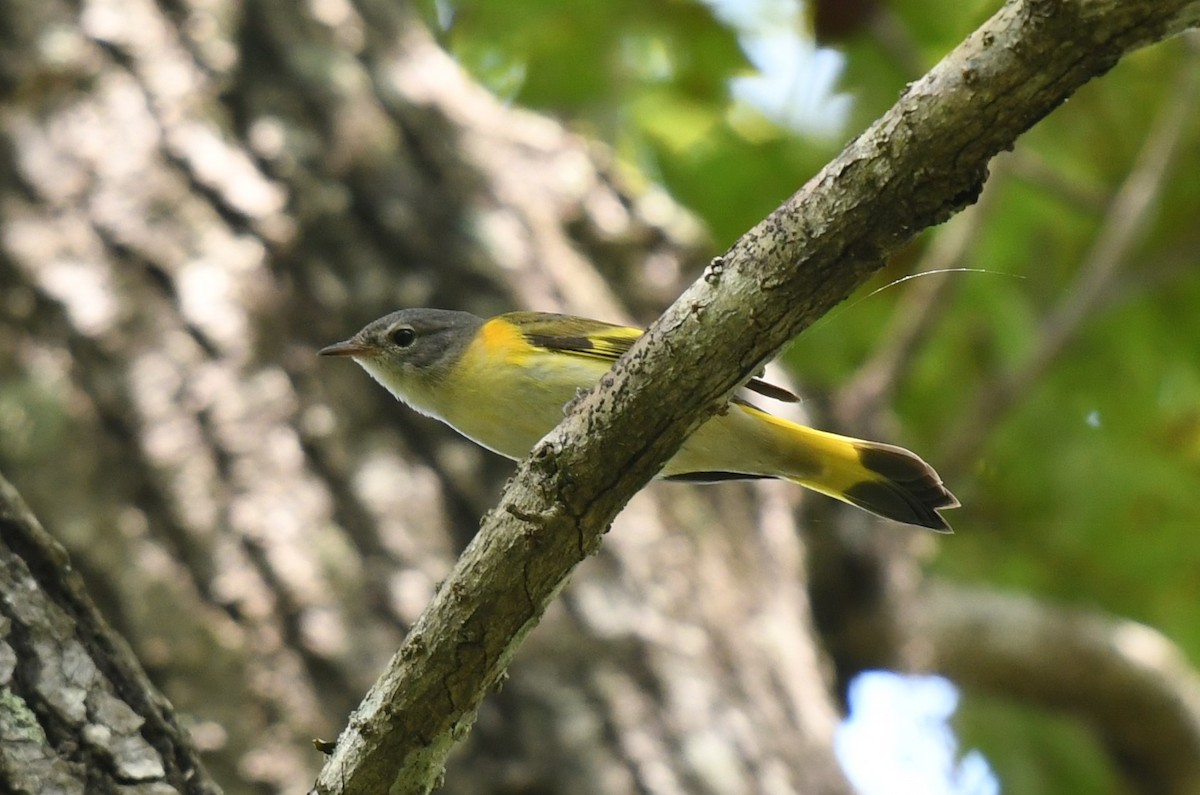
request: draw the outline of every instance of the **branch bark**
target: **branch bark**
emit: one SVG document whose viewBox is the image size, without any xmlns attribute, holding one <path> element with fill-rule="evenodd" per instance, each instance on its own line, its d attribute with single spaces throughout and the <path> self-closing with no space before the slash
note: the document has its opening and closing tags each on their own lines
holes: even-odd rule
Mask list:
<svg viewBox="0 0 1200 795">
<path fill-rule="evenodd" d="M 877 269 L 887 254 L 924 227 L 943 220 L 979 195 L 989 160 L 1086 82 L 1110 69 L 1126 52 L 1198 23 L 1200 2 L 1101 2 L 1032 0 L 1007 4 L 925 77 L 911 85 L 896 105 L 787 202 L 719 257 L 562 423 L 535 448 L 385 672 L 353 716 L 317 783 L 318 792 L 426 792 L 435 786 L 450 747 L 468 731 L 483 695 L 500 683 L 511 656 L 578 563 L 596 550 L 613 517 L 703 419 L 716 410 L 742 380 Z"/>
</svg>

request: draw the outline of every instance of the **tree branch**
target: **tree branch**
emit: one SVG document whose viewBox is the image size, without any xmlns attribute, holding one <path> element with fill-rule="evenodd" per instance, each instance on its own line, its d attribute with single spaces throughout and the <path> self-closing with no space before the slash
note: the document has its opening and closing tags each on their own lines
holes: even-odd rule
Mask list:
<svg viewBox="0 0 1200 795">
<path fill-rule="evenodd" d="M 469 728 L 485 692 L 498 685 L 516 648 L 579 562 L 595 551 L 614 516 L 676 450 L 684 438 L 731 395 L 735 387 L 793 337 L 863 282 L 888 254 L 922 228 L 943 220 L 979 195 L 989 160 L 1089 79 L 1110 69 L 1124 53 L 1198 21 L 1200 2 L 1148 0 L 1031 0 L 1005 6 L 926 76 L 910 86 L 898 103 L 794 196 L 719 257 L 562 423 L 533 450 L 429 607 L 350 722 L 317 782 L 317 792 L 426 792 L 436 784 L 449 749 Z"/>
</svg>

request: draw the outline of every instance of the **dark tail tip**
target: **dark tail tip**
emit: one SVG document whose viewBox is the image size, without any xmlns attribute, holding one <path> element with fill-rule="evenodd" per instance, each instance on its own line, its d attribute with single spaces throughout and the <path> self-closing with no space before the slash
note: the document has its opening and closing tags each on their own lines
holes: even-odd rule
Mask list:
<svg viewBox="0 0 1200 795">
<path fill-rule="evenodd" d="M 958 507 L 960 503 L 944 485 L 934 469 L 913 453 L 898 447 L 874 443 L 861 443 L 856 445 L 862 466 L 880 478 L 862 481 L 847 489 L 845 496 L 848 502 L 882 517 L 947 533 L 953 532 L 951 527 L 941 515 L 940 510 Z"/>
</svg>

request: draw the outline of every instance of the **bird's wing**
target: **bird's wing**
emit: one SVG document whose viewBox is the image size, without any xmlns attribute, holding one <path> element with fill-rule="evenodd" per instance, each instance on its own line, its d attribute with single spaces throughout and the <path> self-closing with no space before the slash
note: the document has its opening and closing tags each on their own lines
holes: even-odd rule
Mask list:
<svg viewBox="0 0 1200 795">
<path fill-rule="evenodd" d="M 539 348 L 613 362 L 630 347 L 641 334 L 641 330 L 568 315 L 536 312 L 514 312 L 503 315 L 502 319 L 514 325 L 528 344 Z"/>
<path fill-rule="evenodd" d="M 568 315 L 536 312 L 514 312 L 503 315 L 503 319 L 515 326 L 530 345 L 544 349 L 612 362 L 625 353 L 642 334 L 642 330 Z M 752 391 L 773 399 L 786 402 L 798 402 L 799 398 L 788 390 L 755 377 L 750 379 L 745 386 Z"/>
</svg>

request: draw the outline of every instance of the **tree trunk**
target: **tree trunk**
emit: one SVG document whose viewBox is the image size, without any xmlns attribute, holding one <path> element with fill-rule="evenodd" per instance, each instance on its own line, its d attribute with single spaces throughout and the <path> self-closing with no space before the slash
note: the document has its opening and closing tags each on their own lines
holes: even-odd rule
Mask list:
<svg viewBox="0 0 1200 795">
<path fill-rule="evenodd" d="M 71 568 L 64 549 L 45 533 L 8 482 L 0 478 L 0 687 L 5 688 L 4 708 L 0 713 L 0 782 L 6 792 L 55 793 L 147 793 L 181 792 L 197 795 L 220 792 L 200 765 L 197 754 L 170 707 L 149 682 L 125 643 L 109 628 L 86 593 L 78 573 Z"/>
</svg>

